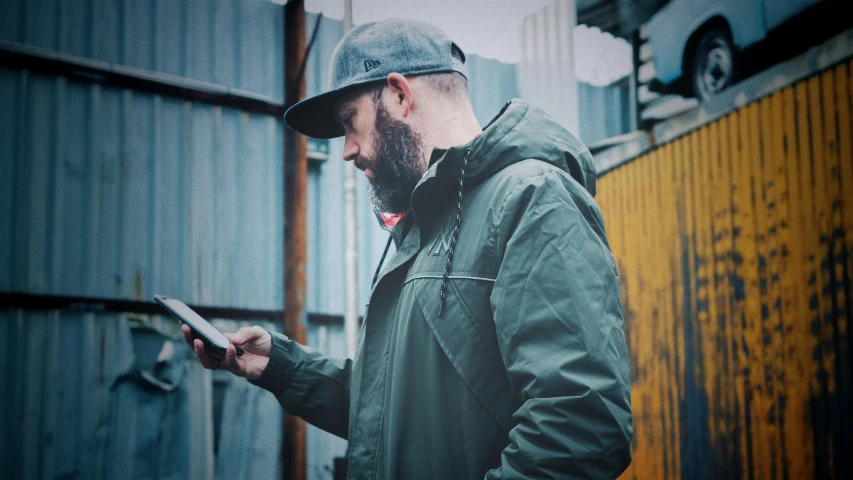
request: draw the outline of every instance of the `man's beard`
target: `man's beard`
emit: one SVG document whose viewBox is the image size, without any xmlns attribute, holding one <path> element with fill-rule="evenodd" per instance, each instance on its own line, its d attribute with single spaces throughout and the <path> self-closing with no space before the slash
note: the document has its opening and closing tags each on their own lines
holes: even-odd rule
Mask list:
<svg viewBox="0 0 853 480">
<path fill-rule="evenodd" d="M 390 117 L 381 100 L 376 103 L 376 119 L 375 123 L 376 137 L 374 148 L 375 156 L 363 164 L 373 172 L 370 181 L 370 197 L 377 209 L 385 213 L 403 213 L 408 209 L 412 192 L 424 173 L 422 139 L 409 125 Z"/>
</svg>

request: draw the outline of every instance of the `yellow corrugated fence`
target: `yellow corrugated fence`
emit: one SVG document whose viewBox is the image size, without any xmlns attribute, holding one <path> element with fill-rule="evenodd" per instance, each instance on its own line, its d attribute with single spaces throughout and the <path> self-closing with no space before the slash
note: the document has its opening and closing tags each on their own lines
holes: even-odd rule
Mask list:
<svg viewBox="0 0 853 480">
<path fill-rule="evenodd" d="M 653 479 L 736 478 L 848 478 L 853 475 L 853 404 L 851 377 L 851 277 L 853 273 L 853 74 L 853 61 L 833 68 L 748 105 L 600 176 L 598 201 L 606 219 L 609 239 L 619 268 L 631 366 L 635 434 L 632 465 L 621 478 Z"/>
</svg>

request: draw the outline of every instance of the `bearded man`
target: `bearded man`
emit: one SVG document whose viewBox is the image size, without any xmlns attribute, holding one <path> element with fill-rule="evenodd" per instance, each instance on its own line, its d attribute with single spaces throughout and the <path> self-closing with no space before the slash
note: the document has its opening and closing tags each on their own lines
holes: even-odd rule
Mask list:
<svg viewBox="0 0 853 480">
<path fill-rule="evenodd" d="M 468 92 L 464 53 L 441 31 L 421 21 L 393 19 L 355 27 L 339 43 L 332 57 L 332 89 L 289 108 L 284 118 L 293 129 L 317 138 L 345 137 L 344 160 L 355 162 L 369 180 L 372 198 L 397 252 L 377 269 L 354 360 L 329 358 L 282 335 L 251 326 L 228 336 L 247 353 L 238 358 L 232 344 L 222 364 L 205 354 L 203 344 L 184 327 L 185 338 L 206 368 L 224 368 L 275 394 L 284 409 L 318 427 L 348 440 L 348 479 L 428 479 L 615 478 L 630 464 L 631 416 L 628 362 L 616 266 L 605 235 L 604 220 L 594 199 L 596 174 L 588 149 L 540 110 L 518 100 L 511 101 L 484 129 L 476 122 Z"/>
</svg>

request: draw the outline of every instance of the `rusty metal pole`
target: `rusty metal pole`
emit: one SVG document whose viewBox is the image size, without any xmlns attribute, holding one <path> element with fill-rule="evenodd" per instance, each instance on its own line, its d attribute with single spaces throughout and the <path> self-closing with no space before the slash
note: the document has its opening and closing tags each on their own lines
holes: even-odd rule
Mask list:
<svg viewBox="0 0 853 480">
<path fill-rule="evenodd" d="M 285 126 L 284 190 L 285 194 L 285 257 L 284 328 L 287 335 L 293 340 L 301 344 L 306 344 L 306 331 L 302 320 L 306 289 L 305 266 L 306 262 L 307 170 L 307 138 Z M 285 104 L 289 107 L 305 97 L 305 82 L 301 70 L 306 53 L 305 36 L 305 13 L 303 0 L 289 0 L 285 8 Z M 284 468 L 285 478 L 292 480 L 304 480 L 306 476 L 306 424 L 300 417 L 284 414 L 285 439 L 283 447 Z"/>
</svg>

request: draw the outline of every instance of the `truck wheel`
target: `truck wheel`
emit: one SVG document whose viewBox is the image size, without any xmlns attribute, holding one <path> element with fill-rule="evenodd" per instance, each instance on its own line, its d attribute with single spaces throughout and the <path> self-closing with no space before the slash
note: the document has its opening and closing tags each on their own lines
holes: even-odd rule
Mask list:
<svg viewBox="0 0 853 480">
<path fill-rule="evenodd" d="M 736 61 L 736 53 L 729 35 L 724 31 L 718 28 L 707 30 L 696 44 L 693 57 L 692 68 L 692 84 L 694 93 L 700 101 L 704 101 L 724 90 L 734 82 Z"/>
</svg>

